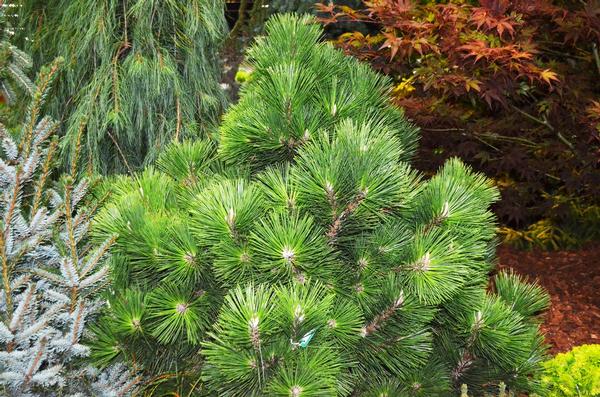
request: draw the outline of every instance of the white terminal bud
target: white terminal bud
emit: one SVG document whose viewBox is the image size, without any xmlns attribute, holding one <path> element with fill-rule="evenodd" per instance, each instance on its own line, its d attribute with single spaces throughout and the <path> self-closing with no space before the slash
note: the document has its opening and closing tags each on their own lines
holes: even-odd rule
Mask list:
<svg viewBox="0 0 600 397">
<path fill-rule="evenodd" d="M 298 323 L 302 323 L 304 320 L 305 319 L 303 310 L 301 306 L 299 305 L 297 305 L 296 309 L 295 307 L 294 315 L 295 321 Z"/>
<path fill-rule="evenodd" d="M 288 246 L 285 246 L 282 251 L 282 256 L 283 258 L 287 263 L 291 263 L 294 259 L 295 255 L 294 250 Z"/>
<path fill-rule="evenodd" d="M 300 397 L 302 393 L 303 390 L 301 386 L 296 385 L 291 388 L 290 393 L 291 397 Z"/>
<path fill-rule="evenodd" d="M 228 212 L 225 218 L 226 221 L 229 226 L 231 227 L 234 225 L 236 214 L 234 209 L 233 208 L 229 208 Z"/>
<path fill-rule="evenodd" d="M 185 303 L 180 303 L 176 305 L 176 310 L 178 314 L 184 314 L 187 310 L 188 309 L 188 305 Z"/>
<path fill-rule="evenodd" d="M 326 180 L 325 189 L 328 194 L 332 194 L 334 193 L 334 189 L 332 183 Z"/>
<path fill-rule="evenodd" d="M 403 291 L 401 291 L 398 298 L 397 299 L 394 303 L 395 308 L 396 307 L 400 307 L 404 302 L 404 295 Z"/>
<path fill-rule="evenodd" d="M 440 217 L 445 219 L 446 218 L 448 217 L 450 213 L 449 210 L 449 205 L 448 201 L 446 201 L 443 206 L 442 211 L 440 215 Z"/>
<path fill-rule="evenodd" d="M 483 315 L 481 311 L 477 311 L 475 315 L 475 321 L 473 325 L 473 329 L 477 330 L 481 328 L 483 324 Z"/>
<path fill-rule="evenodd" d="M 249 326 L 251 330 L 257 330 L 258 328 L 259 323 L 259 319 L 257 315 L 255 314 L 249 321 Z"/>
<path fill-rule="evenodd" d="M 415 263 L 413 267 L 414 269 L 415 270 L 424 272 L 429 270 L 430 269 L 431 261 L 430 253 L 428 251 L 424 256 Z"/>
<path fill-rule="evenodd" d="M 358 265 L 361 270 L 366 268 L 368 265 L 368 261 L 367 259 L 363 257 L 358 260 Z"/>
</svg>

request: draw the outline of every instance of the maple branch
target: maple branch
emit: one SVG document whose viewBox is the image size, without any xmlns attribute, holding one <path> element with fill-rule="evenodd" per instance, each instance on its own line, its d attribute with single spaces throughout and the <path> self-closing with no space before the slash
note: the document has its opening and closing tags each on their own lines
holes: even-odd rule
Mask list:
<svg viewBox="0 0 600 397">
<path fill-rule="evenodd" d="M 550 131 L 555 132 L 558 138 L 577 156 L 574 145 L 567 139 L 563 136 L 561 132 L 556 130 L 548 121 L 546 118 L 540 119 L 524 111 L 513 105 L 511 105 L 513 109 L 531 120 L 547 127 Z"/>
<path fill-rule="evenodd" d="M 464 128 L 459 128 L 456 127 L 452 128 L 422 128 L 421 131 L 436 132 L 460 132 L 464 136 L 470 136 L 474 138 L 479 140 L 479 137 L 483 137 L 498 141 L 502 141 L 515 142 L 520 144 L 526 146 L 533 148 L 538 148 L 540 145 L 537 143 L 528 139 L 520 137 L 514 137 L 502 135 L 496 133 L 471 131 Z M 487 145 L 492 145 L 487 142 L 483 141 Z M 497 148 L 493 147 L 494 149 L 498 150 Z"/>
<path fill-rule="evenodd" d="M 467 131 L 466 129 L 462 128 L 422 128 L 423 131 L 436 132 L 460 132 L 464 136 L 469 136 L 475 139 L 485 145 L 498 152 L 501 152 L 501 150 L 481 137 L 482 136 L 492 138 L 497 138 L 491 134 L 482 134 L 472 131 Z"/>
<path fill-rule="evenodd" d="M 592 44 L 592 50 L 595 61 L 599 73 L 600 75 L 600 56 L 599 56 L 597 44 L 594 41 Z"/>
</svg>

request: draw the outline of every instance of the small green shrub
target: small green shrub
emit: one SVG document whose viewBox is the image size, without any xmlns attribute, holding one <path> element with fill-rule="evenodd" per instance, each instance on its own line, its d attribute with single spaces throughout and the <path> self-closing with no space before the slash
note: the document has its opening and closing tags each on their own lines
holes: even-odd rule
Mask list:
<svg viewBox="0 0 600 397">
<path fill-rule="evenodd" d="M 559 354 L 549 361 L 545 363 L 545 372 L 541 380 L 543 385 L 547 389 L 546 397 L 566 397 L 575 396 L 587 397 L 600 396 L 600 345 L 584 345 L 573 348 L 570 352 Z"/>
</svg>

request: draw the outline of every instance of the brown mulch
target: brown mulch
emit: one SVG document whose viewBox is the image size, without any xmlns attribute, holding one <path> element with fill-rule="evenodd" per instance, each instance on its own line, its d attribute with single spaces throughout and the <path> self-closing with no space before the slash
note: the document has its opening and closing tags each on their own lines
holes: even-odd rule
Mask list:
<svg viewBox="0 0 600 397">
<path fill-rule="evenodd" d="M 549 293 L 551 297 L 551 307 L 544 316 L 544 321 L 542 329 L 546 336 L 546 341 L 550 345 L 552 354 L 568 351 L 574 346 L 585 344 L 600 344 L 600 243 L 595 243 L 578 250 L 549 252 L 541 251 L 522 251 L 506 246 L 500 247 L 498 252 L 500 263 L 500 268 L 513 268 L 517 273 L 527 276 L 532 280 L 537 280 Z"/>
</svg>

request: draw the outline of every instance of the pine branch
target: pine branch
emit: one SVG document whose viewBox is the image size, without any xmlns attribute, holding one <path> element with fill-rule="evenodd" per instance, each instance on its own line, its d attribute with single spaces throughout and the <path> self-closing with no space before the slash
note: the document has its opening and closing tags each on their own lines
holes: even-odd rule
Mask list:
<svg viewBox="0 0 600 397">
<path fill-rule="evenodd" d="M 81 300 L 76 306 L 75 310 L 71 312 L 72 317 L 73 315 L 73 320 L 71 341 L 71 345 L 75 345 L 75 344 L 79 343 L 79 339 L 83 328 L 84 316 L 84 304 Z"/>
<path fill-rule="evenodd" d="M 38 349 L 25 375 L 24 380 L 23 387 L 27 387 L 32 378 L 34 373 L 38 370 L 42 362 L 46 347 L 47 343 L 47 337 L 43 336 L 40 340 L 38 344 Z"/>
<path fill-rule="evenodd" d="M 70 175 L 74 180 L 77 178 L 77 174 L 79 158 L 81 151 L 81 140 L 83 136 L 86 125 L 85 122 L 82 121 L 79 126 L 79 130 L 78 131 L 72 158 L 71 162 L 71 166 Z"/>
<path fill-rule="evenodd" d="M 13 190 L 10 202 L 5 216 L 4 223 L 5 227 L 0 236 L 0 249 L 2 260 L 2 269 L 4 289 L 5 298 L 5 302 L 7 309 L 8 318 L 11 319 L 13 310 L 12 293 L 10 286 L 10 277 L 12 269 L 8 261 L 8 254 L 6 251 L 6 238 L 8 235 L 12 222 L 13 213 L 14 213 L 20 188 L 20 171 L 16 172 Z"/>
<path fill-rule="evenodd" d="M 31 148 L 32 141 L 35 135 L 34 133 L 45 96 L 49 89 L 50 84 L 52 83 L 58 72 L 62 63 L 62 59 L 58 58 L 45 70 L 39 74 L 36 91 L 32 98 L 33 98 L 29 108 L 27 120 L 24 130 L 24 139 L 22 139 L 19 146 L 19 150 L 27 157 Z"/>
<path fill-rule="evenodd" d="M 365 199 L 367 194 L 367 190 L 359 192 L 356 196 L 344 209 L 339 215 L 335 216 L 333 221 L 330 226 L 326 234 L 330 242 L 330 244 L 334 244 L 337 237 L 342 228 L 343 223 L 359 206 Z"/>
<path fill-rule="evenodd" d="M 129 174 L 133 176 L 133 170 L 129 164 L 125 155 L 118 142 L 111 133 L 110 131 L 107 131 L 107 135 L 108 135 L 115 146 L 125 165 Z"/>
<path fill-rule="evenodd" d="M 399 297 L 385 310 L 381 313 L 376 316 L 368 325 L 363 328 L 362 333 L 363 336 L 366 337 L 372 334 L 378 330 L 396 313 L 399 308 L 401 308 L 404 302 L 404 295 L 402 291 Z"/>
<path fill-rule="evenodd" d="M 72 195 L 73 187 L 70 181 L 65 187 L 65 197 L 64 204 L 66 224 L 66 230 L 68 235 L 68 239 L 69 247 L 71 255 L 71 260 L 73 264 L 77 264 L 79 260 L 77 252 L 77 244 L 74 233 L 73 217 L 72 210 L 72 202 L 73 204 Z"/>
<path fill-rule="evenodd" d="M 14 312 L 9 324 L 9 329 L 14 332 L 20 329 L 24 321 L 24 319 L 30 309 L 34 295 L 36 292 L 36 284 L 30 284 L 24 293 L 24 296 Z"/>
<path fill-rule="evenodd" d="M 442 209 L 441 213 L 432 219 L 431 222 L 426 225 L 423 230 L 423 234 L 427 234 L 433 229 L 442 225 L 443 222 L 448 218 L 450 214 L 449 208 L 449 204 L 446 200 Z"/>
</svg>

